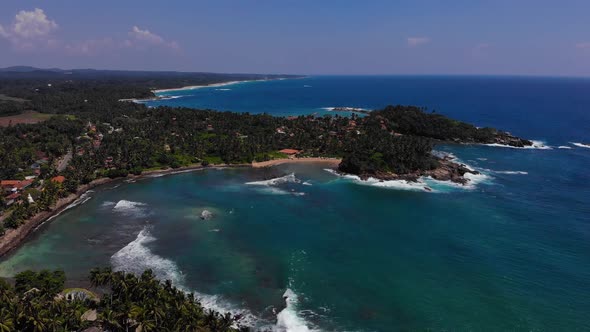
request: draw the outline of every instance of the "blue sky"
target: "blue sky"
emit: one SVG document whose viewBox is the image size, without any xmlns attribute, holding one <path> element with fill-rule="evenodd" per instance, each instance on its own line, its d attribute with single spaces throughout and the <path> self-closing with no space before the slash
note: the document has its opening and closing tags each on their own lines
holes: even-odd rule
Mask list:
<svg viewBox="0 0 590 332">
<path fill-rule="evenodd" d="M 590 76 L 590 1 L 503 0 L 487 1 L 420 0 L 408 1 L 321 1 L 255 0 L 177 1 L 104 1 L 55 0 L 51 1 L 2 0 L 0 4 L 0 66 L 29 65 L 44 67 L 235 72 L 321 74 L 466 74 Z"/>
</svg>

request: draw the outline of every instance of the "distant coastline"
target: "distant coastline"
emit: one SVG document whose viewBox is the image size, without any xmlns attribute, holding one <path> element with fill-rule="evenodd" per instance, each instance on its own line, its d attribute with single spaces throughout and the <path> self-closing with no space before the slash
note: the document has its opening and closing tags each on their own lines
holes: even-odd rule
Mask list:
<svg viewBox="0 0 590 332">
<path fill-rule="evenodd" d="M 199 89 L 204 88 L 219 87 L 237 84 L 242 83 L 259 82 L 275 80 L 281 80 L 280 78 L 278 79 L 260 79 L 254 80 L 232 81 L 219 83 L 215 83 L 203 85 L 196 85 L 186 86 L 178 88 L 158 89 L 152 90 L 153 94 L 167 92 L 181 91 Z"/>
<path fill-rule="evenodd" d="M 157 93 L 176 92 L 194 90 L 198 89 L 228 86 L 243 83 L 261 82 L 283 80 L 289 79 L 304 78 L 305 76 L 300 77 L 292 77 L 270 78 L 250 80 L 237 80 L 225 82 L 207 84 L 203 85 L 195 85 L 185 86 L 177 88 L 155 89 L 151 90 L 155 97 L 141 99 L 137 98 L 121 99 L 118 101 L 127 102 L 142 103 L 152 101 L 170 99 L 170 97 L 166 96 L 158 96 Z"/>
</svg>

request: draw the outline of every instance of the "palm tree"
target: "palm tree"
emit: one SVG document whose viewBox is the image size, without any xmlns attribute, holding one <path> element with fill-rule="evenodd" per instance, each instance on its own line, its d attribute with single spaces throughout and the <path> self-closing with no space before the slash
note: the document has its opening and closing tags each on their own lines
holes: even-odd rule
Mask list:
<svg viewBox="0 0 590 332">
<path fill-rule="evenodd" d="M 9 332 L 14 331 L 14 321 L 10 312 L 10 311 L 5 308 L 1 308 L 0 311 L 0 332 Z"/>
<path fill-rule="evenodd" d="M 118 331 L 121 327 L 120 323 L 118 322 L 118 318 L 114 311 L 109 308 L 108 308 L 104 310 L 99 314 L 99 318 L 98 320 L 101 325 L 103 329 L 114 331 Z"/>
</svg>

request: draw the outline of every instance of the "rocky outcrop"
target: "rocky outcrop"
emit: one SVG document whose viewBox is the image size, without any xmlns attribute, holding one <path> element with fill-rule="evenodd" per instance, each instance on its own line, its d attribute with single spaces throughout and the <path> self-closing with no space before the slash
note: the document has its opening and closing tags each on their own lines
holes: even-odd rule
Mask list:
<svg viewBox="0 0 590 332">
<path fill-rule="evenodd" d="M 505 132 L 498 132 L 491 143 L 494 144 L 509 145 L 507 146 L 519 147 L 532 146 L 533 142 L 525 139 L 514 136 L 509 133 Z"/>
<path fill-rule="evenodd" d="M 434 169 L 423 172 L 422 175 L 431 177 L 436 180 L 445 181 L 451 181 L 457 183 L 466 184 L 469 180 L 463 176 L 467 173 L 480 174 L 477 171 L 470 169 L 463 164 L 456 163 L 447 157 L 439 160 L 439 167 Z"/>
<path fill-rule="evenodd" d="M 471 169 L 464 165 L 456 162 L 450 157 L 446 156 L 438 159 L 439 164 L 436 168 L 429 170 L 418 170 L 414 172 L 403 174 L 394 174 L 396 173 L 378 171 L 370 174 L 366 173 L 358 176 L 363 180 L 367 180 L 369 178 L 376 178 L 384 181 L 401 180 L 416 182 L 421 176 L 429 176 L 436 180 L 443 181 L 449 181 L 461 184 L 467 184 L 469 180 L 465 176 L 466 173 L 479 174 L 479 172 Z"/>
</svg>

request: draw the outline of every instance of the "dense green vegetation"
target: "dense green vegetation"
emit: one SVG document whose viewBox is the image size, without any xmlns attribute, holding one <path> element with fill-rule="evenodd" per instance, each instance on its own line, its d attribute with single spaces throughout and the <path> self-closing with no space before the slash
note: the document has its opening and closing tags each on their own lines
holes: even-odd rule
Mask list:
<svg viewBox="0 0 590 332">
<path fill-rule="evenodd" d="M 528 142 L 490 128 L 483 129 L 411 106 L 391 106 L 364 116 L 342 117 L 338 115 L 321 117 L 303 116 L 289 118 L 169 107 L 148 108 L 144 105 L 119 100 L 123 98 L 142 98 L 152 96 L 151 88 L 215 82 L 227 80 L 261 78 L 255 75 L 185 74 L 176 73 L 160 74 L 115 72 L 111 74 L 84 72 L 78 74 L 52 73 L 0 73 L 0 94 L 13 98 L 22 98 L 18 102 L 38 112 L 57 114 L 45 122 L 34 124 L 21 124 L 0 128 L 0 179 L 22 179 L 37 172 L 36 183 L 20 198 L 31 196 L 35 203 L 17 204 L 3 225 L 7 228 L 17 228 L 24 220 L 39 211 L 50 209 L 57 199 L 75 191 L 79 186 L 101 177 L 123 177 L 129 174 L 141 174 L 144 170 L 170 167 L 175 168 L 192 164 L 241 164 L 281 157 L 276 151 L 286 148 L 302 150 L 302 156 L 327 156 L 344 158 L 339 170 L 364 176 L 415 173 L 436 168 L 440 161 L 430 153 L 436 140 L 476 143 L 503 143 L 522 146 Z M 64 175 L 66 180 L 55 187 L 46 180 L 56 175 Z M 38 160 L 41 155 L 46 157 L 42 163 Z"/>
<path fill-rule="evenodd" d="M 169 281 L 161 282 L 155 279 L 151 269 L 138 276 L 114 271 L 107 269 L 93 269 L 90 274 L 90 283 L 103 294 L 100 298 L 88 291 L 81 289 L 64 290 L 65 276 L 62 271 L 24 271 L 15 276 L 14 287 L 0 278 L 0 332 L 21 331 L 25 332 L 60 331 L 79 331 L 91 327 L 97 327 L 106 331 L 229 331 L 247 331 L 246 327 L 238 327 L 240 316 L 224 315 L 204 309 L 192 293 L 188 294 L 174 287 Z"/>
</svg>

